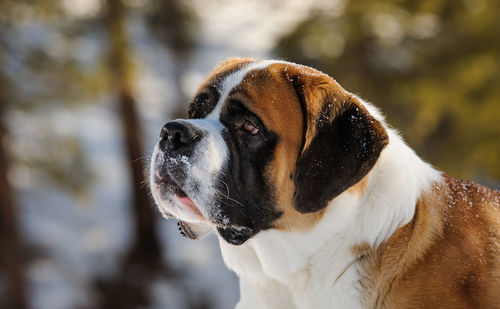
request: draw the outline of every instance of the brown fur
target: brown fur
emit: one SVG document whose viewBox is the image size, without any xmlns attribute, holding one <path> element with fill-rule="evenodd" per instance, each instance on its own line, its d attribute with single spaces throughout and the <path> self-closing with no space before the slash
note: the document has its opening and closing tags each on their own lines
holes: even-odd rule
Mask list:
<svg viewBox="0 0 500 309">
<path fill-rule="evenodd" d="M 361 283 L 364 289 L 365 303 L 368 308 L 500 308 L 500 192 L 492 190 L 470 182 L 445 176 L 442 182 L 434 184 L 431 190 L 422 195 L 417 202 L 416 211 L 413 220 L 397 230 L 384 244 L 375 249 L 363 244 L 354 248 L 359 257 Z"/>
</svg>

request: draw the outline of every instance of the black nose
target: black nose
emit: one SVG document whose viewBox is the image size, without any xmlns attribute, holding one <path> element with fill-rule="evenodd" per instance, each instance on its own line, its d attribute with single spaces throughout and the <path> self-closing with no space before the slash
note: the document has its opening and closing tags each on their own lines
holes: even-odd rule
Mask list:
<svg viewBox="0 0 500 309">
<path fill-rule="evenodd" d="M 162 129 L 160 133 L 160 148 L 165 151 L 179 151 L 183 150 L 192 149 L 194 145 L 201 135 L 201 131 L 191 124 L 186 122 L 176 121 L 172 121 L 165 124 Z"/>
</svg>

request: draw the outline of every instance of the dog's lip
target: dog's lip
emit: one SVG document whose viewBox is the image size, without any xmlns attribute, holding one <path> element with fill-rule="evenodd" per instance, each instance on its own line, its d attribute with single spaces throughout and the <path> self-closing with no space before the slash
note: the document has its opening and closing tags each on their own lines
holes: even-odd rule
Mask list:
<svg viewBox="0 0 500 309">
<path fill-rule="evenodd" d="M 177 183 L 167 172 L 162 176 L 159 171 L 156 171 L 154 175 L 154 182 L 157 187 L 163 184 L 168 187 L 166 189 L 173 195 L 179 205 L 182 205 L 184 208 L 200 217 L 205 222 L 205 218 L 199 209 L 192 200 L 186 193 Z"/>
<path fill-rule="evenodd" d="M 174 195 L 174 196 L 178 203 L 185 207 L 185 208 L 199 216 L 199 217 L 204 219 L 204 217 L 198 208 L 192 200 L 187 196 L 182 197 L 175 194 Z"/>
<path fill-rule="evenodd" d="M 164 185 L 166 190 L 171 193 L 178 196 L 182 197 L 186 197 L 187 195 L 173 178 L 166 171 L 162 176 L 159 171 L 156 171 L 154 177 L 154 183 L 159 186 Z"/>
</svg>

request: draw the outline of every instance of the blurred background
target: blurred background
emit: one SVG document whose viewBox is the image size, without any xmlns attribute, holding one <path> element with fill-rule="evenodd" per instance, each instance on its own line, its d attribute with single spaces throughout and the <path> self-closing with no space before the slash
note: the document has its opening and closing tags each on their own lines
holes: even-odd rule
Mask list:
<svg viewBox="0 0 500 309">
<path fill-rule="evenodd" d="M 452 175 L 471 179 L 496 188 L 500 186 L 500 3 L 496 0 L 332 0 L 328 1 L 276 0 L 261 1 L 241 0 L 0 0 L 0 308 L 232 308 L 238 299 L 237 277 L 223 266 L 215 236 L 196 242 L 180 238 L 175 224 L 162 219 L 151 202 L 144 171 L 162 125 L 169 119 L 184 116 L 187 105 L 197 86 L 214 65 L 231 56 L 278 58 L 313 66 L 329 74 L 348 90 L 379 106 L 386 114 L 390 124 L 399 129 L 407 141 L 423 158 Z"/>
</svg>

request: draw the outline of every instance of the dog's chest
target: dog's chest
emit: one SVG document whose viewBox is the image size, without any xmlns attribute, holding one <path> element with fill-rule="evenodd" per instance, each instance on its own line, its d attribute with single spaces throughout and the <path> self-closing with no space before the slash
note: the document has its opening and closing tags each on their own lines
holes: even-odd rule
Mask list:
<svg viewBox="0 0 500 309">
<path fill-rule="evenodd" d="M 280 293 L 275 293 L 293 300 L 297 308 L 361 308 L 361 298 L 359 284 L 359 274 L 356 264 L 351 265 L 354 258 L 349 248 L 334 247 L 330 244 L 316 251 L 315 255 L 309 255 L 307 248 L 288 243 L 271 246 L 261 239 L 237 247 L 221 243 L 221 248 L 225 263 L 231 269 L 237 273 L 241 280 L 247 280 L 255 282 L 272 282 L 268 289 L 270 293 L 279 285 Z M 283 290 L 289 291 L 283 296 Z M 284 299 L 283 304 L 288 302 Z M 246 292 L 242 290 L 242 294 Z"/>
</svg>

